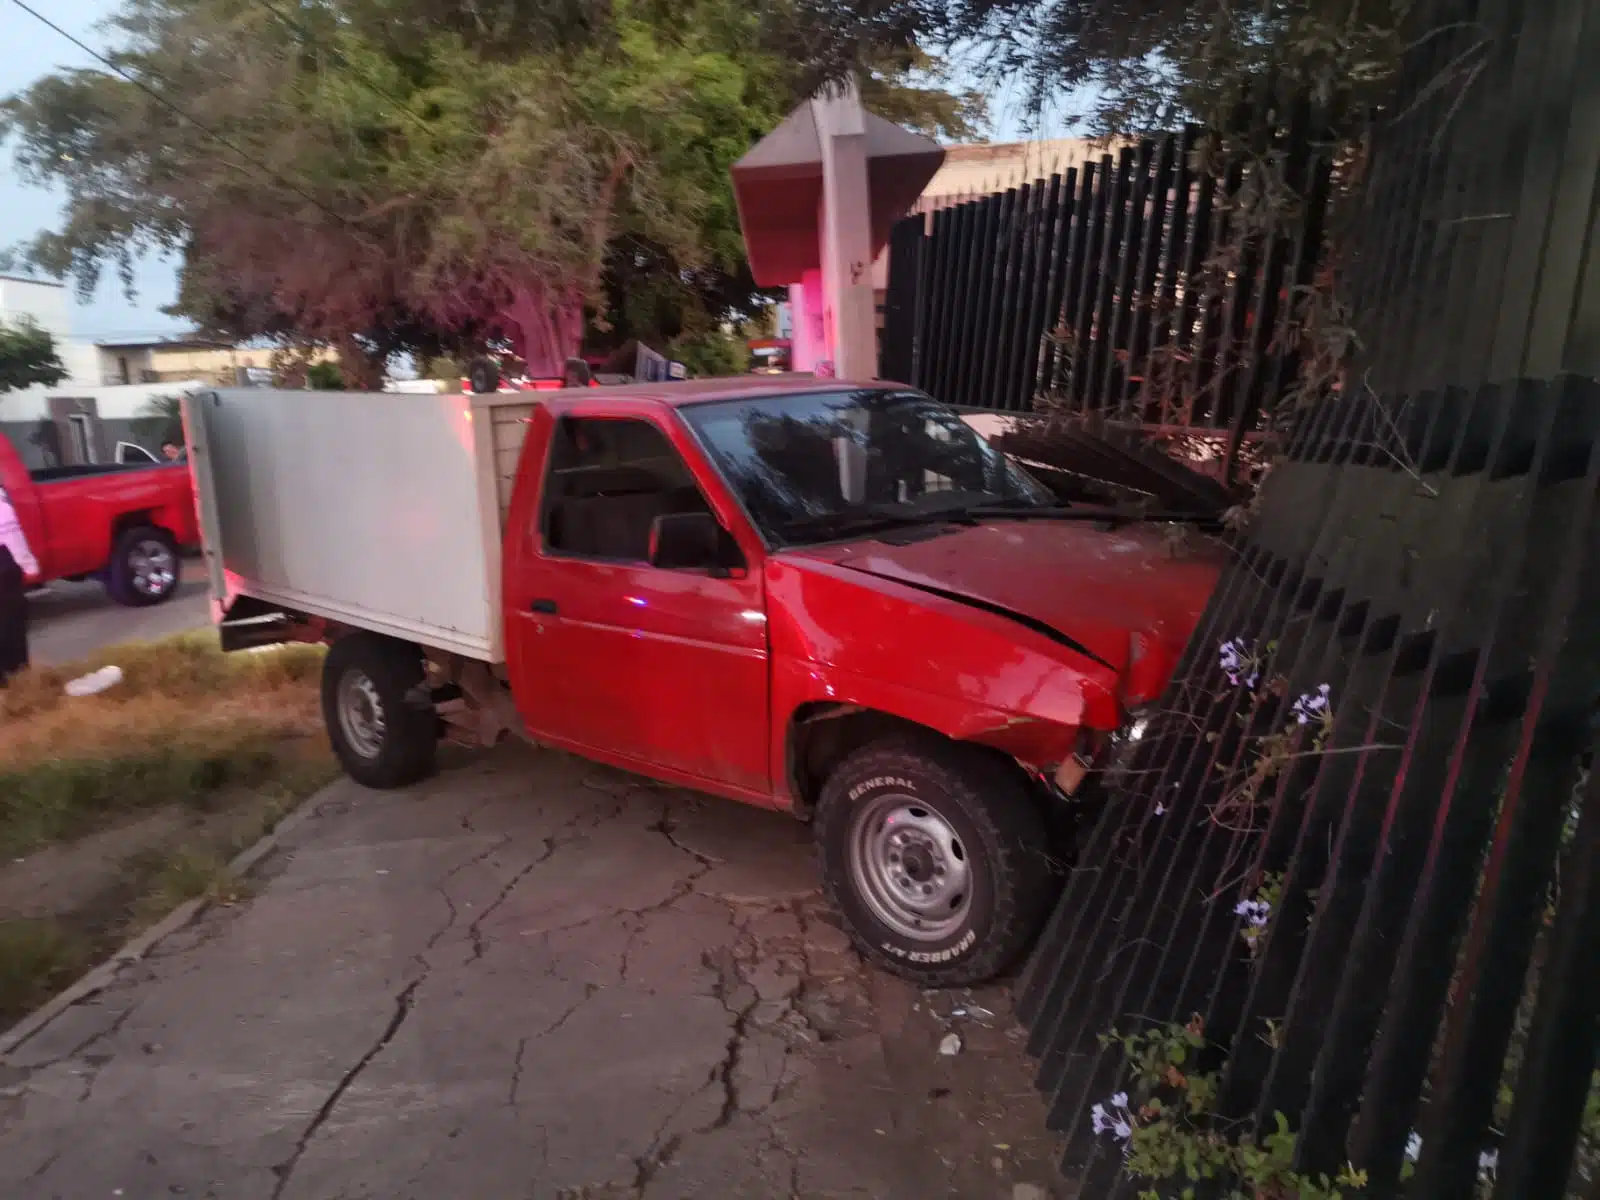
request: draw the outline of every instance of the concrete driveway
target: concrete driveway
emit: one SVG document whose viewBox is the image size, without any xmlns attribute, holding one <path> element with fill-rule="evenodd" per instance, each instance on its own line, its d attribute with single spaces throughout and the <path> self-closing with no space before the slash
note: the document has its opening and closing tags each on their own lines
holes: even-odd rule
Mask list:
<svg viewBox="0 0 1600 1200">
<path fill-rule="evenodd" d="M 322 795 L 259 873 L 248 901 L 210 912 L 24 1043 L 0 1068 L 0 1195 L 23 1197 L 218 1197 L 226 1200 L 675 1197 L 1045 1197 L 1055 1152 L 1003 992 L 924 994 L 862 966 L 822 905 L 805 829 L 786 818 L 651 785 L 559 755 L 514 747 L 461 765 L 414 791 L 380 796 L 342 782 Z M 954 1031 L 961 1052 L 941 1056 L 939 1042 Z"/>
<path fill-rule="evenodd" d="M 209 596 L 202 563 L 186 561 L 178 594 L 169 602 L 150 608 L 127 608 L 113 603 L 100 583 L 92 581 L 77 583 L 57 582 L 29 597 L 29 638 L 31 659 L 40 666 L 56 666 L 74 662 L 108 647 L 128 642 L 149 641 L 211 625 Z"/>
</svg>

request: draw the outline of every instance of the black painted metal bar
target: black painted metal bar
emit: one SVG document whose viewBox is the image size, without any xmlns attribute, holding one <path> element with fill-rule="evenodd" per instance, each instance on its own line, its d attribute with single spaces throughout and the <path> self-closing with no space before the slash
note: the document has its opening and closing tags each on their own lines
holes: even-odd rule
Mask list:
<svg viewBox="0 0 1600 1200">
<path fill-rule="evenodd" d="M 1104 219 L 1104 184 L 1110 160 L 1109 156 L 1096 163 L 1086 163 L 1082 172 L 1076 209 L 1077 215 L 1067 244 L 1061 304 L 1058 311 L 1052 312 L 1057 340 L 1052 353 L 1050 372 L 1042 383 L 1052 402 L 1067 399 L 1062 393 L 1071 373 L 1079 337 L 1079 314 L 1085 306 L 1083 300 L 1088 261 L 1098 253 L 1098 234 Z"/>
<path fill-rule="evenodd" d="M 1003 301 L 1005 305 L 1004 332 L 991 381 L 995 407 L 1004 411 L 1024 411 L 1027 407 L 1027 397 L 1020 394 L 1017 384 L 1025 354 L 1025 342 L 1036 280 L 1043 275 L 1038 263 L 1047 184 L 1041 178 L 1020 189 L 1013 258 Z"/>
<path fill-rule="evenodd" d="M 1182 151 L 1179 137 L 1168 135 L 1162 139 L 1153 165 L 1149 201 L 1137 271 L 1129 293 L 1131 325 L 1127 341 L 1127 358 L 1123 376 L 1123 390 L 1118 403 L 1118 419 L 1142 422 L 1159 418 L 1145 412 L 1146 361 L 1153 327 L 1164 320 L 1159 310 L 1165 290 L 1156 285 L 1162 274 L 1164 245 L 1169 247 L 1168 232 L 1179 220 L 1178 209 L 1188 203 L 1182 174 L 1175 160 Z"/>
<path fill-rule="evenodd" d="M 912 381 L 916 386 L 935 395 L 940 394 L 936 376 L 943 363 L 943 347 L 946 339 L 952 305 L 952 290 L 949 286 L 954 248 L 954 211 L 946 209 L 933 214 L 928 256 L 930 261 L 928 273 L 930 293 L 926 300 L 927 319 L 926 328 L 918 348 L 916 378 Z"/>
<path fill-rule="evenodd" d="M 1026 184 L 1007 192 L 995 293 L 991 300 L 994 324 L 987 342 L 981 377 L 982 407 L 1005 410 L 1008 406 L 1003 383 L 1012 342 L 1018 301 L 1020 262 L 1025 246 L 1027 214 L 1033 188 Z"/>
<path fill-rule="evenodd" d="M 997 347 L 1001 338 L 1000 330 L 1003 298 L 1008 267 L 1011 233 L 1018 196 L 1016 189 L 1010 189 L 991 199 L 995 209 L 988 239 L 988 263 L 979 298 L 979 318 L 975 327 L 975 343 L 965 403 L 976 407 L 995 408 L 994 397 L 989 387 Z"/>
<path fill-rule="evenodd" d="M 1099 389 L 1103 381 L 1106 360 L 1110 357 L 1118 279 L 1125 250 L 1124 237 L 1127 223 L 1130 192 L 1134 185 L 1134 169 L 1138 153 L 1132 148 L 1125 148 L 1118 154 L 1115 170 L 1106 187 L 1106 227 L 1101 238 L 1100 250 L 1086 309 L 1080 320 L 1081 339 L 1073 373 L 1071 394 L 1074 411 L 1097 417 L 1103 415 L 1104 393 Z"/>
<path fill-rule="evenodd" d="M 1076 171 L 1072 169 L 1065 177 L 1054 173 L 1050 178 L 1039 232 L 1039 247 L 1033 286 L 1026 320 L 1021 330 L 1022 343 L 1018 353 L 1015 407 L 1020 411 L 1030 409 L 1040 388 L 1040 373 L 1047 370 L 1048 348 L 1045 341 L 1054 310 L 1060 306 L 1060 281 L 1064 267 L 1063 245 L 1071 227 Z"/>
</svg>

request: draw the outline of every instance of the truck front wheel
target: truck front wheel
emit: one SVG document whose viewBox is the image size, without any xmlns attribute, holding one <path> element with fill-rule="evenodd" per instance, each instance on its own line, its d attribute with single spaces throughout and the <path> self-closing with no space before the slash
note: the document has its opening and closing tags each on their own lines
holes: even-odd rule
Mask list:
<svg viewBox="0 0 1600 1200">
<path fill-rule="evenodd" d="M 978 752 L 930 739 L 898 738 L 871 744 L 848 756 L 830 775 L 817 805 L 815 825 L 827 895 L 845 918 L 858 949 L 873 962 L 924 987 L 966 986 L 990 980 L 1013 966 L 1038 935 L 1056 886 L 1047 853 L 1048 837 L 1035 800 L 1022 777 Z"/>
<path fill-rule="evenodd" d="M 116 540 L 105 577 L 107 592 L 117 604 L 132 607 L 148 607 L 168 601 L 176 593 L 180 580 L 180 559 L 176 540 L 165 530 L 152 525 L 127 529 Z"/>
<path fill-rule="evenodd" d="M 414 646 L 373 634 L 355 633 L 335 641 L 326 659 L 322 683 L 322 700 L 325 725 L 336 755 L 346 773 L 360 784 L 375 789 L 395 789 L 418 782 L 433 773 L 437 746 L 437 720 L 428 696 L 422 655 Z"/>
</svg>

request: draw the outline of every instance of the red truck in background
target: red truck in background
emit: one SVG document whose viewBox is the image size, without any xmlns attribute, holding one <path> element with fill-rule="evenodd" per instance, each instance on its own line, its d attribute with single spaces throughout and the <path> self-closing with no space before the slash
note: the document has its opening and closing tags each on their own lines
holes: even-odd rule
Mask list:
<svg viewBox="0 0 1600 1200">
<path fill-rule="evenodd" d="M 9 439 L 0 434 L 0 485 L 6 490 L 41 572 L 28 583 L 35 586 L 61 579 L 101 578 L 112 600 L 126 606 L 152 606 L 172 598 L 180 581 L 180 551 L 199 544 L 191 474 L 185 465 L 130 466 L 124 465 L 66 466 L 29 471 Z"/>
<path fill-rule="evenodd" d="M 1058 888 L 1063 834 L 1104 767 L 1142 732 L 1140 711 L 1161 694 L 1214 587 L 1221 561 L 1203 551 L 1176 558 L 1162 529 L 1064 505 L 951 410 L 919 392 L 893 384 L 750 378 L 472 397 L 233 391 L 185 400 L 206 548 L 228 650 L 297 639 L 331 644 L 322 679 L 325 725 L 346 773 L 370 787 L 402 787 L 430 774 L 439 738 L 490 745 L 507 732 L 667 782 L 794 814 L 813 825 L 826 887 L 862 953 L 927 987 L 975 983 L 1007 970 L 1033 942 Z"/>
</svg>

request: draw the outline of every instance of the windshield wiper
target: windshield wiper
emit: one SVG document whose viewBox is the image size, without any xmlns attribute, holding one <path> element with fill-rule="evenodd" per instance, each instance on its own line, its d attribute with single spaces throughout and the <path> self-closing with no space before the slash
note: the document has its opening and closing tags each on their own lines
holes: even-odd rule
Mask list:
<svg viewBox="0 0 1600 1200">
<path fill-rule="evenodd" d="M 1205 514 L 1157 511 L 1144 512 L 1089 506 L 1027 506 L 981 505 L 965 509 L 965 515 L 979 520 L 992 519 L 1048 520 L 1100 522 L 1112 526 L 1148 522 L 1152 523 L 1175 522 L 1206 524 L 1217 524 L 1216 517 Z"/>
<path fill-rule="evenodd" d="M 961 508 L 941 511 L 915 512 L 886 507 L 877 509 L 855 510 L 804 517 L 792 521 L 783 526 L 784 537 L 803 536 L 815 534 L 840 537 L 904 528 L 953 523 L 971 525 L 977 522 L 968 509 Z"/>
</svg>

